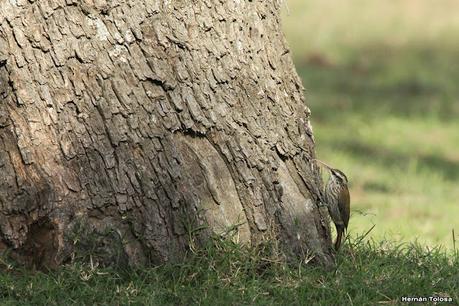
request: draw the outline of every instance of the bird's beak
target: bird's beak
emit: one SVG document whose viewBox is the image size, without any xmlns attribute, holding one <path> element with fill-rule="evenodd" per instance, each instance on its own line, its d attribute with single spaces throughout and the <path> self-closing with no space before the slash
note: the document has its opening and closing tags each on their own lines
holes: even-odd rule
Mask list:
<svg viewBox="0 0 459 306">
<path fill-rule="evenodd" d="M 332 167 L 320 160 L 316 159 L 313 159 L 318 162 L 324 166 L 329 170 L 331 171 L 331 169 L 334 169 Z"/>
</svg>

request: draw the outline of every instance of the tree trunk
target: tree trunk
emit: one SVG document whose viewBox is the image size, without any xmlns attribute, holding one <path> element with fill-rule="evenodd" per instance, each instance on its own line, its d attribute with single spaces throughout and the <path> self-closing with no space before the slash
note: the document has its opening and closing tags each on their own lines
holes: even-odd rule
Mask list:
<svg viewBox="0 0 459 306">
<path fill-rule="evenodd" d="M 312 254 L 321 262 L 330 263 L 332 258 L 328 221 L 318 208 L 321 177 L 314 160 L 314 143 L 309 122 L 310 112 L 304 102 L 301 82 L 294 69 L 284 37 L 281 32 L 278 1 L 146 0 L 35 0 L 0 0 L 0 210 L 0 249 L 10 249 L 17 257 L 40 266 L 55 266 L 68 259 L 78 245 L 93 244 L 92 255 L 111 260 L 121 260 L 130 264 L 159 263 L 180 259 L 189 247 L 190 237 L 200 244 L 211 235 L 234 231 L 239 242 L 254 244 L 274 236 L 288 255 L 300 259 Z"/>
</svg>

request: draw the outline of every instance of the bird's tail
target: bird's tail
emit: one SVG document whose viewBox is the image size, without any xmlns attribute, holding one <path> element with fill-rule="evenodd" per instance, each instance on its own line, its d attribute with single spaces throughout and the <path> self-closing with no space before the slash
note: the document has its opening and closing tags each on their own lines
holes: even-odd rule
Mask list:
<svg viewBox="0 0 459 306">
<path fill-rule="evenodd" d="M 341 242 L 343 237 L 344 229 L 338 228 L 337 229 L 337 236 L 334 247 L 335 247 L 335 250 L 338 251 L 341 245 Z"/>
</svg>

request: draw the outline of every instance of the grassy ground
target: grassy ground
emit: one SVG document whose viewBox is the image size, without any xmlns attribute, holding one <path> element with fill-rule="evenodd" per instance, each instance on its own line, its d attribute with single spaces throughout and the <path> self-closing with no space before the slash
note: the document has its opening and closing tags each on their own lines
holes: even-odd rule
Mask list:
<svg viewBox="0 0 459 306">
<path fill-rule="evenodd" d="M 432 1 L 313 1 L 287 0 L 288 10 L 284 8 L 284 25 L 298 70 L 304 82 L 308 104 L 312 110 L 312 121 L 316 136 L 318 157 L 348 173 L 351 183 L 352 211 L 350 232 L 360 233 L 375 225 L 371 234 L 373 238 L 403 241 L 417 241 L 425 245 L 442 245 L 451 249 L 453 245 L 452 231 L 459 233 L 459 100 L 459 63 L 456 59 L 459 45 L 454 37 L 459 33 L 459 19 L 454 17 L 459 8 L 458 2 L 442 0 L 432 5 Z"/>
<path fill-rule="evenodd" d="M 451 298 L 455 302 L 459 301 L 459 253 L 446 255 L 438 249 L 427 250 L 415 245 L 396 245 L 388 243 L 374 244 L 357 238 L 347 242 L 343 250 L 338 254 L 336 267 L 331 270 L 311 265 L 286 266 L 270 244 L 257 249 L 245 249 L 225 241 L 217 241 L 206 249 L 191 255 L 186 264 L 162 266 L 148 269 L 120 271 L 75 264 L 50 274 L 25 272 L 0 263 L 0 305 L 188 305 L 192 304 L 207 305 L 313 305 L 358 305 L 399 304 L 402 296 L 415 296 Z"/>
</svg>

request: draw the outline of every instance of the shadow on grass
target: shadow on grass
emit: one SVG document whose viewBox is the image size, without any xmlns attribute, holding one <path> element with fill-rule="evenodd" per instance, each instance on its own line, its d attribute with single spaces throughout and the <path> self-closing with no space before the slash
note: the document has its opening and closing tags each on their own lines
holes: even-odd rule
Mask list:
<svg viewBox="0 0 459 306">
<path fill-rule="evenodd" d="M 408 155 L 384 148 L 372 146 L 358 141 L 350 139 L 342 142 L 335 142 L 334 146 L 338 149 L 346 151 L 362 161 L 365 161 L 371 163 L 377 162 L 390 167 L 397 167 L 404 170 L 414 159 L 417 163 L 419 168 L 423 169 L 425 168 L 442 175 L 445 179 L 452 181 L 459 181 L 459 163 L 439 156 L 423 154 Z"/>
<path fill-rule="evenodd" d="M 459 64 L 456 60 L 456 50 L 431 46 L 432 47 L 409 46 L 398 48 L 383 46 L 373 46 L 365 48 L 348 51 L 348 55 L 339 62 L 333 62 L 323 54 L 313 55 L 306 59 L 297 59 L 297 68 L 307 90 L 307 103 L 319 118 L 332 118 L 340 114 L 339 109 L 374 116 L 383 116 L 389 114 L 412 117 L 428 117 L 435 116 L 445 120 L 456 120 L 459 113 L 457 98 L 459 94 L 459 87 L 455 84 L 459 77 Z"/>
</svg>

